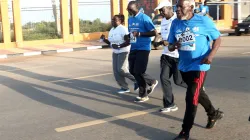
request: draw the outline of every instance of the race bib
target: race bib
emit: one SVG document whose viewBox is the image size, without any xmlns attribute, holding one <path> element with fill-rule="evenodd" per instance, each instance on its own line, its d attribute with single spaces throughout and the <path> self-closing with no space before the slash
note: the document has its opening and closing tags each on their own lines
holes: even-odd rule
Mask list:
<svg viewBox="0 0 250 140">
<path fill-rule="evenodd" d="M 206 8 L 203 8 L 202 11 L 202 13 L 206 13 Z"/>
<path fill-rule="evenodd" d="M 136 43 L 137 39 L 131 32 L 130 35 L 130 43 Z"/>
<path fill-rule="evenodd" d="M 177 36 L 177 40 L 180 40 L 181 44 L 181 46 L 180 50 L 187 51 L 194 51 L 196 49 L 195 42 L 195 34 L 189 31 L 187 31 L 181 34 L 178 34 Z"/>
</svg>

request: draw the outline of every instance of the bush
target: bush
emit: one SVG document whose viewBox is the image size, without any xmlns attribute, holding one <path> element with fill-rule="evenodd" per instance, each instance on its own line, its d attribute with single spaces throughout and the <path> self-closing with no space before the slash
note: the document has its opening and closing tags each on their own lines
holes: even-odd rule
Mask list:
<svg viewBox="0 0 250 140">
<path fill-rule="evenodd" d="M 56 24 L 55 22 L 51 22 L 41 21 L 42 22 L 38 22 L 34 23 L 30 22 L 24 25 L 23 28 L 23 36 L 24 40 L 28 41 L 33 40 L 38 40 L 53 39 L 57 39 L 61 37 L 59 34 L 58 36 Z M 80 33 L 102 32 L 109 31 L 111 28 L 111 24 L 109 23 L 102 23 L 100 19 L 97 19 L 93 21 L 85 20 L 80 20 L 80 24 L 79 22 L 80 28 Z M 70 33 L 72 33 L 72 28 L 70 25 Z M 71 26 L 71 22 L 69 22 L 70 24 Z"/>
<path fill-rule="evenodd" d="M 23 28 L 23 37 L 25 41 L 36 40 L 55 39 L 61 38 L 59 37 L 61 36 L 57 34 L 56 25 L 56 23 L 54 22 L 49 22 L 41 21 L 43 22 L 32 23 L 30 22 L 24 25 Z"/>
<path fill-rule="evenodd" d="M 102 23 L 100 19 L 97 19 L 92 22 L 88 20 L 80 20 L 80 33 L 85 33 L 98 32 L 102 32 L 109 31 L 111 28 L 111 24 L 109 23 Z"/>
</svg>

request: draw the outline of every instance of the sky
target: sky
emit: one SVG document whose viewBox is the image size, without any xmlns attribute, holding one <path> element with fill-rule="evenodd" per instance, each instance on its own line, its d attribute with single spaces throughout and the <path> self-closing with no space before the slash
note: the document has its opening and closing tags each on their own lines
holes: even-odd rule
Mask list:
<svg viewBox="0 0 250 140">
<path fill-rule="evenodd" d="M 52 4 L 51 0 L 20 0 L 21 10 L 22 8 L 21 14 L 22 20 L 22 24 L 29 22 L 49 21 L 53 21 L 54 19 L 52 10 L 46 10 L 42 11 L 38 9 L 52 9 Z M 80 4 L 81 2 L 85 2 L 78 6 L 80 19 L 87 20 L 96 20 L 94 19 L 99 18 L 104 22 L 109 22 L 111 18 L 110 17 L 111 13 L 109 0 L 79 0 Z M 59 0 L 56 0 L 57 5 L 59 8 Z M 37 11 L 24 11 L 27 10 L 31 10 L 31 9 L 35 10 L 39 10 Z M 11 9 L 11 2 L 9 2 L 9 6 Z M 9 16 L 13 13 L 9 12 Z M 58 9 L 58 13 L 60 13 L 59 11 Z M 11 18 L 10 19 L 12 22 Z"/>
</svg>

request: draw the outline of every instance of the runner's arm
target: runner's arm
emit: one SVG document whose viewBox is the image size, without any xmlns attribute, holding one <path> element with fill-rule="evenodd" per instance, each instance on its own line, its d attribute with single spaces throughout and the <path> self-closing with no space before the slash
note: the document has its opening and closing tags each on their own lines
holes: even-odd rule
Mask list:
<svg viewBox="0 0 250 140">
<path fill-rule="evenodd" d="M 213 41 L 212 48 L 211 53 L 210 51 L 209 57 L 213 58 L 215 55 L 220 46 L 221 42 L 221 37 L 217 38 L 217 39 Z"/>
<path fill-rule="evenodd" d="M 110 45 L 111 44 L 108 39 L 104 38 L 103 40 L 106 44 Z"/>
<path fill-rule="evenodd" d="M 119 48 L 123 48 L 129 46 L 130 44 L 129 35 L 125 35 L 124 38 L 124 40 L 125 42 L 119 45 L 114 44 L 113 43 L 113 47 L 118 48 L 118 46 L 121 46 Z"/>
</svg>

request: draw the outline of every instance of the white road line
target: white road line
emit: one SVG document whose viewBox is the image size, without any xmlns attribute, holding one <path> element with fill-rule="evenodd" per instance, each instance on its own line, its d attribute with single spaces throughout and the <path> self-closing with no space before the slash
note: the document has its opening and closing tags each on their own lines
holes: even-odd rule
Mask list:
<svg viewBox="0 0 250 140">
<path fill-rule="evenodd" d="M 105 73 L 103 74 L 93 75 L 81 77 L 73 78 L 68 78 L 60 80 L 51 81 L 48 83 L 53 83 L 67 81 L 81 79 L 91 78 L 96 77 L 108 75 L 114 74 L 112 73 Z"/>
<path fill-rule="evenodd" d="M 11 72 L 25 70 L 29 70 L 34 69 L 47 67 L 54 66 L 56 65 L 47 65 L 45 66 L 39 66 L 35 67 L 23 68 L 16 68 L 11 70 L 7 70 L 3 71 L 5 70 L 0 70 L 0 72 Z M 14 66 L 10 66 L 8 67 L 13 67 Z M 7 67 L 9 66 L 5 66 Z"/>
<path fill-rule="evenodd" d="M 63 132 L 72 130 L 82 128 L 91 126 L 96 125 L 97 125 L 110 122 L 113 121 L 124 119 L 125 119 L 138 116 L 145 115 L 153 112 L 158 111 L 159 108 L 153 108 L 148 110 L 135 112 L 121 115 L 108 118 L 104 119 L 100 119 L 93 121 L 86 122 L 73 125 L 57 128 L 54 130 L 57 132 Z"/>
<path fill-rule="evenodd" d="M 249 54 L 250 52 L 245 52 L 241 54 L 245 55 L 243 54 Z"/>
</svg>

